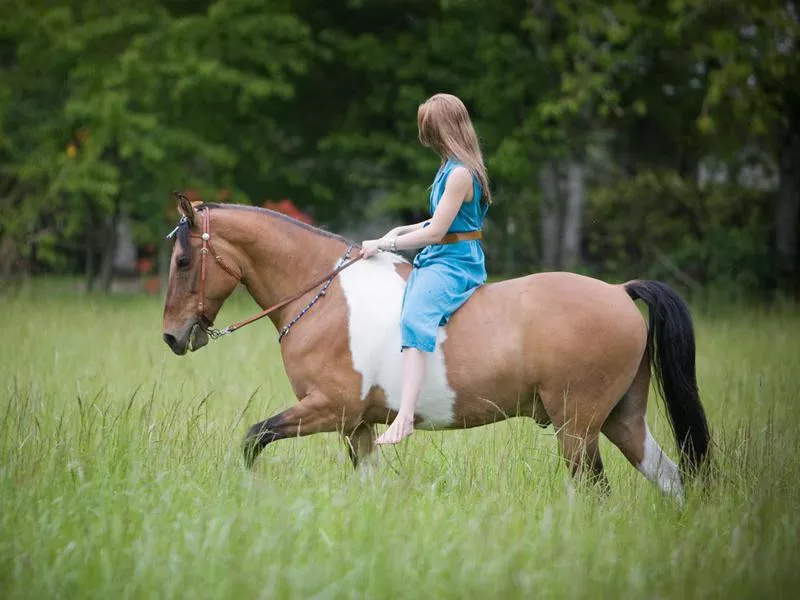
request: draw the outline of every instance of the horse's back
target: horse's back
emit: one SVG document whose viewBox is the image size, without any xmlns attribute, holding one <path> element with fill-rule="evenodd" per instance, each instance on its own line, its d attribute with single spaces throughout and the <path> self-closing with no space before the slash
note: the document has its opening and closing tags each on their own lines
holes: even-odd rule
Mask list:
<svg viewBox="0 0 800 600">
<path fill-rule="evenodd" d="M 577 338 L 584 344 L 590 340 L 605 336 L 636 335 L 645 333 L 643 317 L 622 286 L 610 284 L 594 278 L 567 272 L 545 272 L 488 284 L 479 289 L 460 311 L 464 322 L 483 330 L 483 324 L 492 326 L 494 330 L 512 337 L 516 343 L 545 343 L 549 345 L 571 343 Z"/>
<path fill-rule="evenodd" d="M 497 283 L 487 287 L 497 301 L 513 307 L 517 305 L 525 327 L 534 327 L 537 337 L 549 337 L 553 343 L 571 334 L 575 335 L 595 337 L 600 334 L 627 334 L 630 326 L 640 331 L 643 324 L 641 315 L 622 286 L 607 283 L 594 278 L 567 272 L 546 272 Z M 611 326 L 612 331 L 606 331 Z"/>
</svg>

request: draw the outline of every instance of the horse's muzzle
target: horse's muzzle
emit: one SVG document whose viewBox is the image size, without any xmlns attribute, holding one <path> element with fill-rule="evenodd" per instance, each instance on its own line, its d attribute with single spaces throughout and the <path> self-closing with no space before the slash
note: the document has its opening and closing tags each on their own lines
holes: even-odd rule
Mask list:
<svg viewBox="0 0 800 600">
<path fill-rule="evenodd" d="M 164 341 L 176 355 L 182 356 L 189 351 L 195 351 L 208 344 L 209 340 L 207 332 L 195 321 L 186 328 L 182 334 L 178 335 L 165 331 L 162 336 Z"/>
</svg>

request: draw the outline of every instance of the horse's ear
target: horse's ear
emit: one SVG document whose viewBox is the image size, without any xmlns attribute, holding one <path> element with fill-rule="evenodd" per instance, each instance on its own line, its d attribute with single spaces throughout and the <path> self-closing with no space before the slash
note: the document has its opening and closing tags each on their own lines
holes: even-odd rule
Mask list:
<svg viewBox="0 0 800 600">
<path fill-rule="evenodd" d="M 190 226 L 194 226 L 195 220 L 195 210 L 191 202 L 187 196 L 180 192 L 173 192 L 173 196 L 176 200 L 179 213 L 186 218 Z"/>
</svg>

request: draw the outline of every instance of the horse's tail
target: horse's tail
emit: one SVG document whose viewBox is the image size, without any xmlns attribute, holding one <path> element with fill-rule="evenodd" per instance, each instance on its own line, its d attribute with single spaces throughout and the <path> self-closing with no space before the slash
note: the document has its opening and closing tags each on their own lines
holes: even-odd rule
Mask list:
<svg viewBox="0 0 800 600">
<path fill-rule="evenodd" d="M 632 300 L 641 299 L 648 305 L 649 319 L 647 349 L 656 378 L 658 389 L 666 404 L 670 420 L 681 455 L 680 463 L 683 471 L 688 475 L 694 475 L 707 459 L 710 437 L 706 416 L 699 397 L 695 366 L 695 341 L 692 321 L 687 305 L 668 285 L 658 281 L 634 280 L 623 285 Z"/>
</svg>

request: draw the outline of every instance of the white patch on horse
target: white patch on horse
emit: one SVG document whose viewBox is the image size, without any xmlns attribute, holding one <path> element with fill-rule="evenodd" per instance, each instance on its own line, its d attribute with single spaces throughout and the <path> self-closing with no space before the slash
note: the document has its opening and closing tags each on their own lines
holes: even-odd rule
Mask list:
<svg viewBox="0 0 800 600">
<path fill-rule="evenodd" d="M 399 256 L 389 253 L 380 253 L 374 257 L 364 260 L 341 272 L 339 276 L 349 310 L 348 325 L 350 347 L 354 369 L 362 375 L 361 397 L 364 401 L 373 386 L 380 386 L 384 391 L 388 407 L 396 411 L 400 407 L 402 387 L 401 335 L 400 318 L 405 282 L 396 270 L 396 265 L 405 261 Z M 427 369 L 415 415 L 424 420 L 416 426 L 423 429 L 452 425 L 455 393 L 448 383 L 444 358 L 441 345 L 446 338 L 445 328 L 438 328 L 436 351 L 427 355 Z"/>
<path fill-rule="evenodd" d="M 673 497 L 683 504 L 684 494 L 679 469 L 671 459 L 664 454 L 645 423 L 645 429 L 644 454 L 643 459 L 637 468 L 649 481 L 658 486 L 661 491 Z"/>
</svg>

